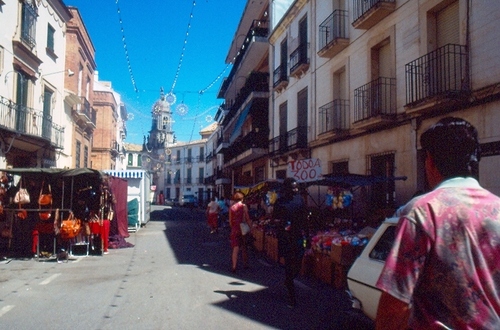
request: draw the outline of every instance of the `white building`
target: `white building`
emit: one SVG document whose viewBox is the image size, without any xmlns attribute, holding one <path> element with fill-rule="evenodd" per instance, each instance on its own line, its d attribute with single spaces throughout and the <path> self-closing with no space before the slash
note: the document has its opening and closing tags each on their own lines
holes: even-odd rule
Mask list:
<svg viewBox="0 0 500 330">
<path fill-rule="evenodd" d="M 64 105 L 65 99 L 64 82 L 69 73 L 65 68 L 65 60 L 66 42 L 65 38 L 66 24 L 72 16 L 61 0 L 48 0 L 43 2 L 31 0 L 0 2 L 0 19 L 1 23 L 0 50 L 0 168 L 10 167 L 63 167 L 67 164 L 59 164 L 60 153 L 64 146 L 65 129 L 70 126 L 65 115 Z"/>
<path fill-rule="evenodd" d="M 391 209 L 407 201 L 416 191 L 425 189 L 424 162 L 419 143 L 420 134 L 443 116 L 458 116 L 470 121 L 478 130 L 483 153 L 480 169 L 480 182 L 485 187 L 500 195 L 500 180 L 495 172 L 500 162 L 499 102 L 500 90 L 500 60 L 497 49 L 500 44 L 496 33 L 500 28 L 500 2 L 474 2 L 463 0 L 398 1 L 394 0 L 349 0 L 317 1 L 319 0 L 273 1 L 271 17 L 279 19 L 272 22 L 273 30 L 270 35 L 270 69 L 273 79 L 270 112 L 270 178 L 280 178 L 286 173 L 287 165 L 291 160 L 311 157 L 320 159 L 323 173 L 346 173 L 379 175 L 391 177 L 408 176 L 408 180 L 379 183 L 364 192 L 367 211 L 377 209 Z"/>
</svg>

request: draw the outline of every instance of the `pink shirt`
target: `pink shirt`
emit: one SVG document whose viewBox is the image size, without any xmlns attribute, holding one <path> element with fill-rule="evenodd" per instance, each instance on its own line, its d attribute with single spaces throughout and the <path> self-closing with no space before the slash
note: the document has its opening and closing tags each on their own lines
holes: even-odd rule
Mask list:
<svg viewBox="0 0 500 330">
<path fill-rule="evenodd" d="M 454 178 L 443 182 L 431 192 L 412 200 L 404 207 L 398 226 L 395 242 L 377 284 L 378 288 L 411 305 L 412 314 L 408 325 L 413 329 L 500 329 L 500 198 L 481 188 L 476 180 L 471 178 Z"/>
</svg>

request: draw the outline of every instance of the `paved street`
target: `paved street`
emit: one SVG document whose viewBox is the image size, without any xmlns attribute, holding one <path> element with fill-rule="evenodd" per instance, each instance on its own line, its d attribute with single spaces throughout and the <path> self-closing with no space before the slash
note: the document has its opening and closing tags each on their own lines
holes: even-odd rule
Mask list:
<svg viewBox="0 0 500 330">
<path fill-rule="evenodd" d="M 236 329 L 363 329 L 361 322 L 345 321 L 349 305 L 345 293 L 311 279 L 301 278 L 296 282 L 298 289 L 298 305 L 293 309 L 286 307 L 286 294 L 283 284 L 284 272 L 282 267 L 255 253 L 251 254 L 249 270 L 241 270 L 236 274 L 230 273 L 230 250 L 227 229 L 211 236 L 205 223 L 202 211 L 179 208 L 156 208 L 152 213 L 152 221 L 135 233 L 131 233 L 127 240 L 134 247 L 112 250 L 106 256 L 73 257 L 68 263 L 28 260 L 6 260 L 0 263 L 0 320 L 1 328 L 18 329 L 50 328 L 55 329 Z"/>
</svg>

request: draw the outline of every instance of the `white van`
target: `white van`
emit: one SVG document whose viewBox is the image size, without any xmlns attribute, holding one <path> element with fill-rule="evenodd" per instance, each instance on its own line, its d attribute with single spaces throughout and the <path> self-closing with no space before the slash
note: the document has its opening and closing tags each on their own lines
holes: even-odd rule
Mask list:
<svg viewBox="0 0 500 330">
<path fill-rule="evenodd" d="M 348 289 L 353 301 L 353 305 L 361 309 L 363 313 L 373 320 L 375 320 L 379 301 L 382 292 L 375 286 L 394 241 L 396 228 L 399 218 L 395 217 L 393 218 L 387 218 L 379 227 L 359 256 L 352 265 L 347 275 Z"/>
</svg>

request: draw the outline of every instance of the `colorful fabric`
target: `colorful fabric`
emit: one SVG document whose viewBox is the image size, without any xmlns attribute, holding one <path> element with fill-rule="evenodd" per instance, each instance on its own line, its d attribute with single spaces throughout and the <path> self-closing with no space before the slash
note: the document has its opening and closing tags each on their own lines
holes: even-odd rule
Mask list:
<svg viewBox="0 0 500 330">
<path fill-rule="evenodd" d="M 395 242 L 377 284 L 378 288 L 411 305 L 412 311 L 409 322 L 409 328 L 417 329 L 500 329 L 500 198 L 481 188 L 476 180 L 471 178 L 455 178 L 444 181 L 430 193 L 414 199 L 405 206 L 399 221 Z"/>
</svg>

